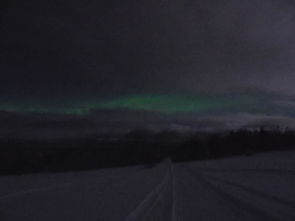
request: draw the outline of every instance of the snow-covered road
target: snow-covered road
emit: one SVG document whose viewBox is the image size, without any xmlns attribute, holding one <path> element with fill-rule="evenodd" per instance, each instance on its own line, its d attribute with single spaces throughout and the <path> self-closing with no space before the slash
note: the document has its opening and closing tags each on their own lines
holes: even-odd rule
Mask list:
<svg viewBox="0 0 295 221">
<path fill-rule="evenodd" d="M 24 221 L 71 220 L 119 221 L 158 220 L 170 221 L 221 220 L 249 220 L 253 221 L 268 220 L 295 220 L 295 152 L 282 152 L 280 153 L 268 153 L 247 157 L 237 157 L 229 159 L 203 161 L 174 164 L 168 159 L 153 168 L 148 168 L 141 166 L 83 172 L 78 172 L 51 174 L 40 174 L 17 176 L 0 176 L 0 221 L 13 221 L 20 220 Z"/>
</svg>

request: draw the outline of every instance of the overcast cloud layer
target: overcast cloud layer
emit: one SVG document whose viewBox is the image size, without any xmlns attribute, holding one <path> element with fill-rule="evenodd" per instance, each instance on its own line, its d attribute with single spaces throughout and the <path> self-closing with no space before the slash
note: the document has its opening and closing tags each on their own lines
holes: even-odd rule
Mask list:
<svg viewBox="0 0 295 221">
<path fill-rule="evenodd" d="M 295 15 L 295 1 L 279 0 L 251 0 L 247 1 L 229 0 L 224 1 L 214 0 L 160 0 L 130 0 L 124 1 L 114 0 L 86 1 L 68 0 L 64 1 L 34 0 L 27 1 L 15 0 L 7 1 L 1 5 L 0 24 L 0 79 L 0 97 L 11 96 L 21 98 L 40 97 L 48 100 L 53 97 L 104 96 L 124 94 L 151 93 L 233 91 L 241 88 L 254 87 L 264 90 L 272 90 L 288 94 L 295 94 Z"/>
</svg>

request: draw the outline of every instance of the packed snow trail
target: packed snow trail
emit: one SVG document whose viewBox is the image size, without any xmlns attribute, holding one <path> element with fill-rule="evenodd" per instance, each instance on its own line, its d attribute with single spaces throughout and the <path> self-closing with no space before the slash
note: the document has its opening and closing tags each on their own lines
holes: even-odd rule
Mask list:
<svg viewBox="0 0 295 221">
<path fill-rule="evenodd" d="M 173 198 L 171 195 L 173 190 L 172 189 L 172 168 L 171 170 L 172 165 L 171 160 L 168 159 L 163 163 L 166 167 L 166 175 L 156 188 L 151 191 L 136 208 L 129 215 L 126 219 L 126 221 L 152 220 L 172 220 L 172 216 L 173 212 L 172 213 Z"/>
<path fill-rule="evenodd" d="M 286 152 L 284 153 L 275 153 L 261 154 L 249 157 L 238 157 L 227 159 L 189 162 L 175 164 L 168 159 L 151 168 L 141 166 L 83 172 L 78 172 L 51 174 L 40 174 L 17 176 L 0 176 L 0 221 L 13 221 L 17 220 L 28 221 L 40 220 L 45 221 L 55 220 L 88 221 L 181 221 L 220 221 L 257 221 L 266 220 L 271 221 L 282 220 L 291 221 L 295 220 L 295 152 Z"/>
<path fill-rule="evenodd" d="M 47 182 L 51 182 L 53 176 L 56 176 L 55 182 L 60 183 L 73 181 L 69 188 L 61 188 L 57 189 L 51 188 L 43 189 L 43 191 L 31 191 L 30 194 L 20 195 L 17 197 L 7 197 L 0 201 L 0 221 L 11 220 L 40 220 L 44 221 L 55 220 L 69 220 L 73 221 L 78 220 L 103 220 L 118 220 L 122 221 L 136 206 L 158 183 L 158 181 L 163 179 L 164 172 L 162 163 L 155 168 L 151 169 L 145 169 L 144 167 L 113 169 L 95 172 L 81 172 L 74 174 L 64 174 L 64 178 L 62 174 L 46 175 L 33 175 L 4 177 L 0 177 L 1 192 L 12 194 L 13 190 L 24 192 L 27 189 L 33 189 L 29 186 L 34 184 L 32 181 L 37 180 L 39 186 L 47 186 Z M 52 182 L 50 186 L 55 185 Z M 36 185 L 33 187 L 38 188 Z"/>
<path fill-rule="evenodd" d="M 246 215 L 250 217 L 251 215 L 251 220 L 266 220 L 270 221 L 283 220 L 277 215 L 279 214 L 274 214 L 269 211 L 265 211 L 264 208 L 255 205 L 255 203 L 247 201 L 245 198 L 240 198 L 233 194 L 226 191 L 222 188 L 221 188 L 215 183 L 210 182 L 208 179 L 201 174 L 197 174 L 198 176 L 190 170 L 188 170 L 191 175 L 194 179 L 198 179 L 198 181 L 203 183 L 205 189 L 205 187 L 206 187 L 210 189 L 214 192 L 215 192 L 216 198 L 219 197 L 223 199 L 224 203 L 224 204 L 227 208 L 230 204 L 232 204 L 236 211 L 240 211 L 235 214 L 236 215 L 235 220 L 240 220 L 241 218 L 240 214 L 242 209 Z M 227 220 L 231 220 L 232 216 L 227 218 Z M 222 217 L 226 217 L 226 213 L 225 215 Z M 249 221 L 249 218 L 245 219 Z M 244 217 L 246 216 L 245 214 Z"/>
</svg>

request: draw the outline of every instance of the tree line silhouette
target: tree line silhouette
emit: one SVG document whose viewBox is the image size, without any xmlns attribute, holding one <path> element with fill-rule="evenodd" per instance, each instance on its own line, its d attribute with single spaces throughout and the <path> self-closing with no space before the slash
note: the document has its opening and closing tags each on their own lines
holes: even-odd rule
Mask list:
<svg viewBox="0 0 295 221">
<path fill-rule="evenodd" d="M 209 133 L 201 132 L 183 134 L 173 131 L 164 131 L 157 133 L 145 130 L 135 130 L 115 138 L 110 135 L 98 138 L 97 137 L 87 138 L 47 140 L 1 139 L 0 140 L 0 175 L 32 173 L 37 172 L 58 172 L 76 170 L 83 170 L 138 165 L 152 166 L 165 158 L 170 158 L 175 162 L 199 160 L 214 159 L 239 155 L 250 155 L 261 152 L 272 151 L 276 151 L 295 150 L 295 132 L 289 128 L 281 129 L 268 130 L 263 127 L 256 129 L 244 129 L 233 131 Z"/>
</svg>

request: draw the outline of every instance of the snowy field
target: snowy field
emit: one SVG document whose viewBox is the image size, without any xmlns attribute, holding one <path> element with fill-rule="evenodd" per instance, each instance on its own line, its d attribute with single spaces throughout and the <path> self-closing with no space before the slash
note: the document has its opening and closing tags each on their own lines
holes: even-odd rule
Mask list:
<svg viewBox="0 0 295 221">
<path fill-rule="evenodd" d="M 175 164 L 168 159 L 153 168 L 140 166 L 82 172 L 74 172 L 51 174 L 40 174 L 17 176 L 0 176 L 0 221 L 7 221 L 68 221 L 116 221 L 159 220 L 168 221 L 223 220 L 228 221 L 247 220 L 252 221 L 295 220 L 295 152 L 277 152 L 275 153 L 266 153 L 248 157 L 237 157 L 228 159 L 192 162 Z"/>
</svg>

